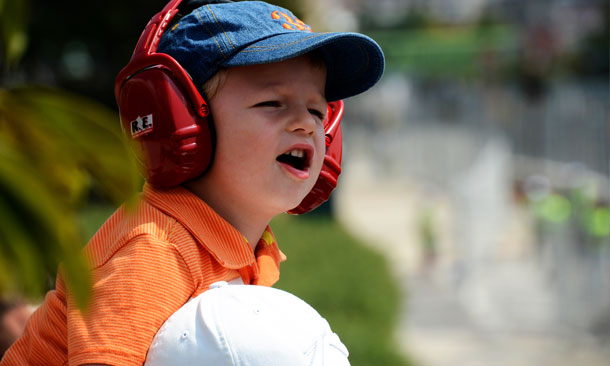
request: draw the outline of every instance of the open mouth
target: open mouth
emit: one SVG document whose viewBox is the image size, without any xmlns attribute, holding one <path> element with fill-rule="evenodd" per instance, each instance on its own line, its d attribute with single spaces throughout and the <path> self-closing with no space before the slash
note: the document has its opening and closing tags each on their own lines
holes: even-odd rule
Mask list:
<svg viewBox="0 0 610 366">
<path fill-rule="evenodd" d="M 310 154 L 306 150 L 300 149 L 293 149 L 278 156 L 276 160 L 280 162 L 288 165 L 298 170 L 303 171 L 307 170 L 310 165 Z"/>
</svg>

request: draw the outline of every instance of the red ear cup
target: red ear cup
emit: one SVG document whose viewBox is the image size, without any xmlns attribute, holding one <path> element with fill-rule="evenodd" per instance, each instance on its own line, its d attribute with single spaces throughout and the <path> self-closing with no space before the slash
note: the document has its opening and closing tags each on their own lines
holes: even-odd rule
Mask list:
<svg viewBox="0 0 610 366">
<path fill-rule="evenodd" d="M 325 125 L 326 143 L 326 153 L 324 157 L 324 162 L 319 176 L 314 186 L 310 192 L 296 208 L 288 211 L 289 214 L 303 214 L 313 210 L 329 199 L 330 195 L 337 185 L 338 178 L 341 172 L 342 147 L 341 120 L 343 114 L 344 104 L 342 100 L 330 102 L 328 106 L 328 121 Z"/>
<path fill-rule="evenodd" d="M 123 131 L 133 142 L 135 151 L 146 179 L 151 185 L 162 188 L 171 187 L 201 175 L 209 165 L 214 149 L 211 128 L 206 117 L 207 113 L 195 109 L 183 87 L 168 68 L 158 65 L 139 72 L 123 83 L 118 97 L 118 101 Z"/>
<path fill-rule="evenodd" d="M 143 172 L 148 183 L 159 188 L 173 187 L 202 174 L 210 164 L 214 150 L 213 126 L 207 117 L 209 113 L 207 105 L 185 70 L 169 55 L 156 52 L 159 41 L 171 20 L 177 13 L 181 0 L 172 0 L 150 20 L 139 39 L 129 64 L 118 75 L 115 82 L 115 96 L 120 111 L 121 121 L 124 133 L 132 142 Z"/>
</svg>

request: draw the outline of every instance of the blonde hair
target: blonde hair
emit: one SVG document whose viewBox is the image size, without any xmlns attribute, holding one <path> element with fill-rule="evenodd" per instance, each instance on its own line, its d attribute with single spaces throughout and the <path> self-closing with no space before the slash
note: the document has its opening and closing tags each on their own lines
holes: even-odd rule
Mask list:
<svg viewBox="0 0 610 366">
<path fill-rule="evenodd" d="M 220 68 L 217 72 L 212 75 L 202 86 L 203 95 L 204 99 L 208 102 L 214 97 L 224 82 L 226 77 L 227 69 L 225 68 Z"/>
</svg>

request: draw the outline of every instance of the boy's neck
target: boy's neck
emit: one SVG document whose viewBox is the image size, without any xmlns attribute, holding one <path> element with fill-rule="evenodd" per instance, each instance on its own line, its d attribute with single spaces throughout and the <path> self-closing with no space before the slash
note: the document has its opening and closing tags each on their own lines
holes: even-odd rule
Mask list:
<svg viewBox="0 0 610 366">
<path fill-rule="evenodd" d="M 254 251 L 259 241 L 273 216 L 268 217 L 255 210 L 250 210 L 246 207 L 238 207 L 227 203 L 225 199 L 219 198 L 223 195 L 210 194 L 206 194 L 208 190 L 202 189 L 200 185 L 187 182 L 183 186 L 200 198 L 218 214 L 242 234 L 247 240 Z"/>
</svg>

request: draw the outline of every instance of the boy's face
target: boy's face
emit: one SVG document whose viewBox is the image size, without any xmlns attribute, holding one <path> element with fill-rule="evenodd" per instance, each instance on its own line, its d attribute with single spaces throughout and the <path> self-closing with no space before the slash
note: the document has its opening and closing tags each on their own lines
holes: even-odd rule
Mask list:
<svg viewBox="0 0 610 366">
<path fill-rule="evenodd" d="M 214 120 L 217 141 L 213 164 L 210 169 L 196 184 L 201 184 L 198 191 L 205 192 L 203 198 L 223 215 L 223 208 L 217 205 L 226 205 L 251 213 L 257 210 L 266 215 L 275 215 L 296 207 L 309 192 L 318 178 L 323 162 L 325 143 L 323 121 L 327 111 L 327 103 L 324 95 L 326 72 L 324 66 L 313 65 L 308 55 L 275 63 L 229 68 L 219 89 L 209 102 Z"/>
</svg>

